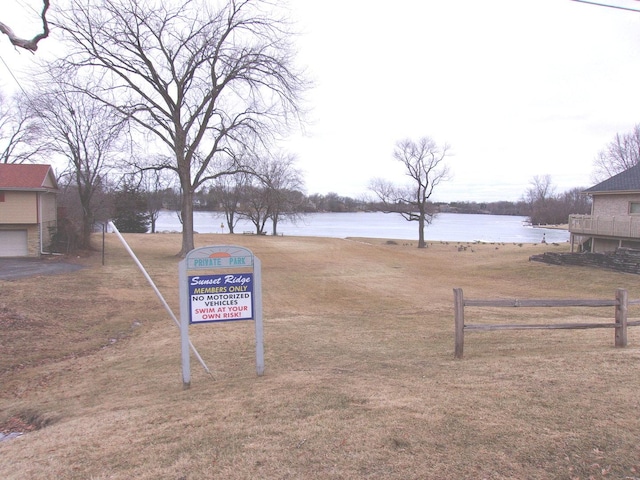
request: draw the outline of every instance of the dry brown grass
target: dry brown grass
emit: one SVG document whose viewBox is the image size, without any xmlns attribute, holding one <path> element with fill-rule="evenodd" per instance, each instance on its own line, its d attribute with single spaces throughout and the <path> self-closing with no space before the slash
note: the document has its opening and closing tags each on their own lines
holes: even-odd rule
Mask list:
<svg viewBox="0 0 640 480">
<path fill-rule="evenodd" d="M 198 246 L 226 242 L 251 248 L 263 262 L 266 374 L 255 376 L 253 322 L 191 326 L 191 339 L 214 373 L 210 379 L 194 360 L 191 390 L 182 391 L 178 331 L 114 236 L 107 239 L 107 265 L 101 267 L 99 255 L 81 260 L 89 267 L 74 274 L 0 282 L 0 425 L 35 425 L 40 428 L 0 445 L 0 476 L 7 479 L 42 478 L 84 479 L 411 478 L 568 479 L 640 477 L 639 417 L 640 329 L 630 328 L 628 349 L 613 348 L 613 330 L 467 333 L 464 360 L 453 359 L 453 287 L 462 287 L 467 298 L 613 298 L 616 287 L 628 288 L 630 298 L 640 298 L 638 276 L 585 268 L 551 266 L 527 261 L 530 254 L 553 250 L 567 251 L 567 246 L 505 245 L 432 244 L 426 250 L 384 240 L 198 235 Z M 127 235 L 128 240 L 176 312 L 179 235 Z M 613 311 L 598 309 L 475 309 L 467 313 L 469 323 L 504 321 L 572 321 L 586 317 L 613 320 Z"/>
</svg>

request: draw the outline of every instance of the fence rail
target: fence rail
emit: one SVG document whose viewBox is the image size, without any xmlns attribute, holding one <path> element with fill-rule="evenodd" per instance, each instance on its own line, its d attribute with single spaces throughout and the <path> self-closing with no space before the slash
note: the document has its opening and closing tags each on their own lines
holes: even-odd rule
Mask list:
<svg viewBox="0 0 640 480">
<path fill-rule="evenodd" d="M 627 290 L 618 288 L 614 299 L 522 299 L 496 300 L 464 299 L 463 290 L 455 287 L 454 293 L 455 327 L 455 358 L 462 358 L 464 347 L 464 332 L 468 330 L 483 331 L 506 330 L 557 329 L 615 328 L 615 347 L 627 347 L 627 326 L 640 326 L 640 321 L 627 321 L 628 305 L 640 305 L 640 300 L 629 300 Z M 573 323 L 539 324 L 465 324 L 465 307 L 526 307 L 530 308 L 545 307 L 610 307 L 615 306 L 615 314 L 614 323 Z"/>
</svg>

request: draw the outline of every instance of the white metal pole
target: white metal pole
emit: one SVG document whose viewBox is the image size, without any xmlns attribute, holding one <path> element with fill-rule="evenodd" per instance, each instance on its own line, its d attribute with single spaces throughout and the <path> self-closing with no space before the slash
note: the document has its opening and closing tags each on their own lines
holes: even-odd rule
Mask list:
<svg viewBox="0 0 640 480">
<path fill-rule="evenodd" d="M 190 389 L 191 377 L 190 369 L 189 340 L 189 287 L 187 284 L 187 274 L 186 261 L 182 260 L 179 264 L 179 285 L 180 307 L 180 315 L 181 319 L 180 323 L 181 345 L 182 372 L 183 380 L 183 389 Z"/>
<path fill-rule="evenodd" d="M 261 261 L 257 257 L 253 256 L 254 270 L 254 310 L 256 345 L 256 368 L 258 376 L 263 376 L 265 365 L 264 361 L 263 320 L 262 297 Z"/>
<path fill-rule="evenodd" d="M 108 221 L 110 226 L 116 234 L 129 254 L 137 265 L 151 286 L 165 308 L 165 309 L 169 314 L 178 328 L 180 328 L 180 323 L 151 278 L 137 257 L 112 221 Z M 189 339 L 189 345 L 194 354 L 204 369 L 206 373 L 211 374 L 211 373 L 201 357 Z"/>
</svg>

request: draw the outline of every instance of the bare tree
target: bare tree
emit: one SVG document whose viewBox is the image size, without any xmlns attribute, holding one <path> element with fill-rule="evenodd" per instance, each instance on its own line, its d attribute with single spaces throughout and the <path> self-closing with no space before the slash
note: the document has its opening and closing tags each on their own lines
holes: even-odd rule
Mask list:
<svg viewBox="0 0 640 480">
<path fill-rule="evenodd" d="M 525 200 L 531 207 L 536 203 L 543 203 L 547 200 L 555 196 L 555 188 L 552 183 L 552 179 L 550 174 L 539 176 L 534 176 L 530 182 L 530 186 L 525 193 Z"/>
<path fill-rule="evenodd" d="M 81 209 L 79 248 L 90 248 L 90 239 L 97 210 L 101 205 L 97 196 L 105 187 L 107 174 L 115 162 L 115 158 L 121 150 L 118 143 L 122 129 L 125 124 L 120 116 L 110 108 L 81 93 L 67 90 L 59 85 L 53 84 L 48 91 L 40 96 L 35 104 L 47 132 L 48 148 L 54 153 L 63 156 L 68 162 L 67 170 L 60 175 L 69 177 L 68 183 L 76 193 Z"/>
<path fill-rule="evenodd" d="M 265 225 L 269 219 L 272 223 L 272 235 L 277 235 L 278 222 L 284 218 L 295 219 L 303 215 L 302 208 L 306 201 L 305 197 L 301 192 L 304 183 L 300 171 L 295 168 L 296 159 L 294 155 L 279 153 L 274 154 L 262 153 L 250 162 L 253 174 L 246 174 L 241 177 L 236 176 L 235 188 L 226 191 L 224 203 L 226 215 L 229 222 L 229 211 L 233 210 L 240 216 L 245 218 L 254 224 L 257 234 L 265 234 Z M 231 222 L 228 227 L 233 234 Z"/>
<path fill-rule="evenodd" d="M 602 181 L 630 168 L 640 162 L 640 123 L 629 132 L 625 134 L 617 134 L 607 145 L 604 149 L 599 152 L 594 162 L 595 171 L 593 176 L 596 182 Z"/>
<path fill-rule="evenodd" d="M 561 194 L 560 197 L 564 204 L 566 209 L 566 214 L 565 218 L 568 219 L 569 215 L 574 214 L 589 214 L 591 211 L 591 197 L 582 193 L 586 189 L 583 187 L 575 187 Z"/>
<path fill-rule="evenodd" d="M 29 108 L 28 101 L 25 95 L 15 95 L 8 102 L 0 92 L 0 163 L 22 163 L 34 160 L 43 153 L 43 149 L 41 140 L 42 132 L 37 118 L 37 114 L 33 109 Z"/>
<path fill-rule="evenodd" d="M 285 218 L 296 219 L 302 215 L 302 207 L 305 201 L 304 196 L 299 193 L 305 187 L 301 172 L 295 168 L 296 159 L 295 155 L 278 153 L 274 155 L 267 155 L 263 156 L 256 167 L 256 172 L 266 190 L 266 200 L 268 204 L 268 215 L 272 222 L 272 234 L 277 236 L 277 227 L 280 219 Z"/>
<path fill-rule="evenodd" d="M 574 214 L 585 214 L 590 212 L 590 202 L 589 197 L 580 193 L 585 189 L 579 188 L 575 188 L 567 191 L 560 194 L 556 194 L 555 186 L 553 185 L 551 176 L 549 174 L 540 176 L 534 176 L 530 182 L 530 186 L 525 193 L 524 198 L 529 210 L 529 222 L 534 225 L 551 225 L 564 224 L 568 222 L 569 215 Z"/>
<path fill-rule="evenodd" d="M 150 223 L 150 233 L 156 233 L 156 223 L 160 213 L 163 208 L 166 190 L 170 188 L 172 183 L 161 170 L 145 170 L 141 172 L 140 185 L 146 206 L 146 210 Z"/>
<path fill-rule="evenodd" d="M 211 2 L 186 0 L 174 7 L 168 3 L 149 0 L 102 0 L 93 2 L 71 0 L 71 7 L 62 14 L 58 23 L 71 41 L 69 55 L 62 61 L 66 67 L 92 71 L 101 82 L 87 92 L 127 117 L 143 131 L 151 134 L 161 146 L 171 151 L 171 162 L 153 165 L 149 168 L 173 170 L 179 178 L 182 194 L 181 217 L 183 222 L 182 255 L 193 249 L 193 195 L 200 186 L 221 175 L 245 170 L 234 153 L 241 150 L 246 138 L 267 142 L 293 119 L 299 119 L 301 94 L 305 86 L 301 73 L 293 69 L 293 53 L 289 23 L 268 13 L 273 3 L 257 0 L 224 0 L 218 11 L 212 11 Z"/>
<path fill-rule="evenodd" d="M 232 175 L 225 175 L 220 177 L 215 180 L 214 190 L 224 212 L 225 218 L 230 234 L 234 233 L 236 224 L 240 218 L 238 214 L 244 192 L 248 183 L 248 174 L 244 173 L 239 173 Z"/>
<path fill-rule="evenodd" d="M 255 227 L 257 235 L 266 235 L 265 227 L 266 223 L 270 217 L 269 195 L 267 189 L 255 175 L 248 178 L 249 183 L 244 186 L 242 196 L 242 200 L 238 209 L 238 215 L 250 221 Z"/>
<path fill-rule="evenodd" d="M 394 185 L 382 179 L 376 179 L 372 180 L 369 187 L 381 202 L 385 213 L 397 213 L 407 220 L 418 222 L 418 248 L 425 248 L 424 228 L 433 220 L 435 214 L 429 207 L 428 201 L 437 185 L 449 178 L 449 169 L 444 163 L 450 147 L 445 143 L 441 148 L 430 137 L 423 137 L 416 142 L 409 139 L 397 142 L 393 154 L 394 159 L 402 163 L 406 174 L 411 180 L 410 184 L 404 187 Z"/>
<path fill-rule="evenodd" d="M 11 43 L 15 46 L 21 48 L 34 52 L 37 50 L 40 41 L 48 37 L 49 33 L 49 24 L 46 17 L 50 4 L 50 0 L 42 0 L 43 8 L 40 15 L 40 19 L 42 23 L 42 32 L 36 35 L 30 39 L 26 38 L 21 38 L 17 36 L 7 23 L 0 22 L 0 33 L 6 35 Z"/>
</svg>

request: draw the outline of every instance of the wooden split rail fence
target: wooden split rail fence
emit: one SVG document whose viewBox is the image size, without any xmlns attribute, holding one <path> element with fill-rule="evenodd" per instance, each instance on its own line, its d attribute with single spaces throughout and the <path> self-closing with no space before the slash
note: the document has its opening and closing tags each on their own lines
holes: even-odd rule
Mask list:
<svg viewBox="0 0 640 480">
<path fill-rule="evenodd" d="M 472 300 L 464 298 L 462 289 L 454 288 L 455 328 L 455 358 L 462 358 L 464 346 L 464 332 L 474 330 L 479 331 L 502 330 L 558 329 L 615 328 L 615 347 L 627 347 L 627 326 L 640 326 L 640 321 L 627 321 L 628 305 L 640 305 L 640 300 L 629 300 L 626 289 L 617 289 L 615 299 L 581 299 L 565 300 L 551 299 L 547 300 L 541 299 L 482 300 Z M 615 316 L 614 323 L 571 323 L 549 324 L 465 324 L 465 307 L 611 307 L 615 307 Z"/>
</svg>

